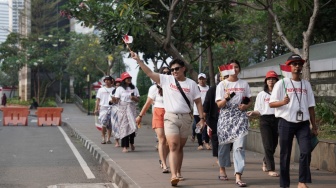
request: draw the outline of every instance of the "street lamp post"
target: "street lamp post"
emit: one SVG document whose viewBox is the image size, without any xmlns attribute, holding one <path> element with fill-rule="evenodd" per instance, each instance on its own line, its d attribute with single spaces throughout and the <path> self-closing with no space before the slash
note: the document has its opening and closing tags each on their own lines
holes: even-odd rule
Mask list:
<svg viewBox="0 0 336 188">
<path fill-rule="evenodd" d="M 87 91 L 88 89 L 88 115 L 90 115 L 90 76 L 91 75 L 87 74 L 87 79 L 86 79 L 88 84 L 87 88 L 88 87 Z"/>
</svg>

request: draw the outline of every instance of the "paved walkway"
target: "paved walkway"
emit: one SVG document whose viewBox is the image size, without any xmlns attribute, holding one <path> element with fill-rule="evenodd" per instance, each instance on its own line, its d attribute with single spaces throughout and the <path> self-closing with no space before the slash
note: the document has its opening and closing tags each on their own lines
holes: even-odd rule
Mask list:
<svg viewBox="0 0 336 188">
<path fill-rule="evenodd" d="M 74 134 L 82 141 L 84 145 L 95 157 L 101 164 L 103 169 L 109 176 L 113 182 L 117 184 L 120 188 L 131 188 L 135 187 L 150 188 L 158 188 L 171 187 L 170 182 L 170 178 L 171 174 L 163 174 L 159 165 L 158 158 L 158 154 L 155 148 L 156 142 L 155 134 L 150 125 L 151 115 L 144 116 L 144 122 L 142 126 L 138 131 L 135 141 L 135 152 L 122 153 L 122 148 L 117 148 L 112 144 L 100 145 L 101 139 L 100 132 L 95 128 L 94 121 L 94 116 L 89 116 L 86 112 L 81 112 L 75 104 L 63 104 L 59 106 L 64 108 L 62 115 L 62 120 L 74 130 Z M 218 167 L 215 161 L 210 150 L 196 151 L 197 143 L 193 143 L 189 140 L 184 150 L 184 158 L 182 171 L 185 181 L 180 181 L 177 187 L 188 187 L 200 188 L 208 187 L 215 188 L 224 187 L 229 188 L 234 187 L 238 187 L 235 183 L 233 166 L 226 170 L 230 181 L 218 181 Z M 243 179 L 248 185 L 248 187 L 265 188 L 279 187 L 279 178 L 271 177 L 261 170 L 262 154 L 250 151 L 246 151 L 246 167 L 243 175 Z M 331 188 L 336 187 L 336 175 L 333 173 L 311 168 L 313 183 L 309 185 L 312 188 L 316 187 Z M 297 187 L 298 177 L 298 165 L 293 163 L 291 166 L 291 187 Z M 279 169 L 279 160 L 276 158 L 276 169 Z"/>
</svg>

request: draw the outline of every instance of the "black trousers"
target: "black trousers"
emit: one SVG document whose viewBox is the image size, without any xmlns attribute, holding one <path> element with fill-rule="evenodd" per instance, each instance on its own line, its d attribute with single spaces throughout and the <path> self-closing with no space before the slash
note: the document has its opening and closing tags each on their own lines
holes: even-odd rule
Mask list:
<svg viewBox="0 0 336 188">
<path fill-rule="evenodd" d="M 260 118 L 260 129 L 265 156 L 264 155 L 263 161 L 266 165 L 268 171 L 274 171 L 275 169 L 274 155 L 276 148 L 278 144 L 278 119 L 273 115 L 262 115 Z"/>
<path fill-rule="evenodd" d="M 295 123 L 289 122 L 284 119 L 280 118 L 279 121 L 279 126 L 280 148 L 280 187 L 289 187 L 290 183 L 290 163 L 292 147 L 293 139 L 295 135 L 299 146 L 300 151 L 299 166 L 299 182 L 304 183 L 312 183 L 311 176 L 310 166 L 311 158 L 311 139 L 310 122 L 306 121 Z"/>
<path fill-rule="evenodd" d="M 133 132 L 133 133 L 121 139 L 121 147 L 127 147 L 128 149 L 129 145 L 130 144 L 134 144 L 135 132 Z"/>
<path fill-rule="evenodd" d="M 207 123 L 210 128 L 211 128 L 212 132 L 211 137 L 212 151 L 213 157 L 218 157 L 218 147 L 219 141 L 218 143 L 217 128 L 217 124 L 218 118 L 217 116 L 215 117 L 208 117 L 207 119 Z"/>
</svg>

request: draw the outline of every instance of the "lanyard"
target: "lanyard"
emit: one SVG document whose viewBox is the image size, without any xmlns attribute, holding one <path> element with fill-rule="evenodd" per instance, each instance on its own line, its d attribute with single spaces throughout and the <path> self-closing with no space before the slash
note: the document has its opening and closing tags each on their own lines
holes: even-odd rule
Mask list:
<svg viewBox="0 0 336 188">
<path fill-rule="evenodd" d="M 292 85 L 294 89 L 294 91 L 299 103 L 299 108 L 301 111 L 301 107 L 302 95 L 302 91 L 303 93 L 302 89 L 303 91 L 302 86 L 302 81 L 300 81 L 301 86 L 300 89 L 301 93 L 300 96 L 300 100 L 296 91 L 296 87 L 295 89 L 293 82 L 292 83 L 292 79 L 290 79 Z"/>
</svg>

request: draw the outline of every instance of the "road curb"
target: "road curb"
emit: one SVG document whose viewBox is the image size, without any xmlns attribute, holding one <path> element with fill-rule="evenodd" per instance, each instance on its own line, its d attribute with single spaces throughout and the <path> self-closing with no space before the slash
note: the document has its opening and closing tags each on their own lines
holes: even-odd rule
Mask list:
<svg viewBox="0 0 336 188">
<path fill-rule="evenodd" d="M 73 128 L 72 128 L 71 124 L 67 123 L 68 122 L 62 122 L 66 125 L 71 129 L 75 137 L 81 141 L 81 142 L 85 147 L 94 157 L 99 163 L 101 165 L 103 172 L 107 173 L 109 179 L 119 187 L 117 188 L 139 188 L 140 186 L 135 183 L 123 170 L 119 165 L 117 165 L 115 161 L 111 158 L 98 146 L 92 141 L 90 140 L 84 135 L 77 130 Z"/>
</svg>

